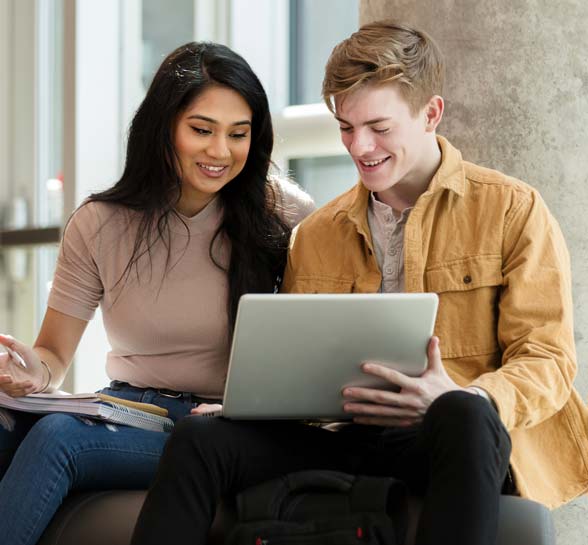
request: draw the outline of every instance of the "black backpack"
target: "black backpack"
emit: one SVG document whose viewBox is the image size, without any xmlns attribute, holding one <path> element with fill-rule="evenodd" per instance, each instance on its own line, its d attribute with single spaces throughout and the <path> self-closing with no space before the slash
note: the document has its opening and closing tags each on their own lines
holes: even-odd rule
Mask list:
<svg viewBox="0 0 588 545">
<path fill-rule="evenodd" d="M 292 473 L 245 490 L 236 497 L 238 521 L 230 533 L 225 545 L 403 545 L 405 539 L 407 514 L 406 488 L 403 483 L 392 478 L 355 476 L 337 472 L 317 470 Z"/>
</svg>

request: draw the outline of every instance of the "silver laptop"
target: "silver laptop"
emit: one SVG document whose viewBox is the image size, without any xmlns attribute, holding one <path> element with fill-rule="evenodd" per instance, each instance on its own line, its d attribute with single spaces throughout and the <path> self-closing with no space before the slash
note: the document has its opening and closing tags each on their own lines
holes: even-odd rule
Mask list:
<svg viewBox="0 0 588 545">
<path fill-rule="evenodd" d="M 425 370 L 427 361 L 427 346 L 433 331 L 438 302 L 436 294 L 265 294 L 245 295 L 240 299 L 224 395 L 222 416 L 235 419 L 284 419 L 343 420 L 351 417 L 342 411 L 343 399 L 340 391 L 346 386 L 391 387 L 380 379 L 364 374 L 360 368 L 361 363 L 367 361 L 381 362 L 411 376 L 418 376 Z"/>
</svg>

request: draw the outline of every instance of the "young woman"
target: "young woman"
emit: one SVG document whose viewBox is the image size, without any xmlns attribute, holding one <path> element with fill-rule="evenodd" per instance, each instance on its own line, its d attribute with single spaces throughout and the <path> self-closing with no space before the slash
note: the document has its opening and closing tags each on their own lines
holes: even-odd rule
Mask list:
<svg viewBox="0 0 588 545">
<path fill-rule="evenodd" d="M 0 355 L 0 390 L 13 396 L 50 391 L 60 385 L 88 321 L 99 304 L 112 350 L 107 357 L 106 370 L 112 382 L 103 392 L 119 397 L 161 405 L 176 420 L 190 413 L 198 404 L 213 403 L 221 398 L 231 335 L 239 298 L 245 292 L 272 292 L 280 282 L 291 228 L 314 208 L 312 200 L 295 185 L 268 176 L 273 136 L 267 97 L 257 77 L 243 58 L 222 45 L 192 42 L 173 51 L 162 63 L 130 127 L 125 169 L 120 180 L 109 190 L 92 195 L 72 216 L 65 231 L 45 318 L 33 348 L 3 334 L 0 343 L 19 354 L 26 362 L 26 369 L 6 353 Z M 0 535 L 12 545 L 35 544 L 69 490 L 84 488 L 141 488 L 149 486 L 168 434 L 120 426 L 107 426 L 60 413 L 41 417 L 5 411 L 0 437 Z"/>
</svg>

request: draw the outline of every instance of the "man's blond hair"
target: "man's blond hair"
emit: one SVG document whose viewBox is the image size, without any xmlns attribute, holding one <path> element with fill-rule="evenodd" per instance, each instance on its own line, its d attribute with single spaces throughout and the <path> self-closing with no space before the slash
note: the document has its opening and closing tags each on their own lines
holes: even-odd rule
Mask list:
<svg viewBox="0 0 588 545">
<path fill-rule="evenodd" d="M 337 96 L 347 94 L 369 83 L 396 82 L 402 96 L 408 103 L 414 115 L 435 95 L 441 95 L 444 81 L 444 61 L 440 49 L 430 36 L 405 24 L 392 20 L 384 20 L 367 24 L 335 47 L 328 60 L 323 83 L 322 94 L 329 109 L 334 112 L 333 99 Z"/>
</svg>

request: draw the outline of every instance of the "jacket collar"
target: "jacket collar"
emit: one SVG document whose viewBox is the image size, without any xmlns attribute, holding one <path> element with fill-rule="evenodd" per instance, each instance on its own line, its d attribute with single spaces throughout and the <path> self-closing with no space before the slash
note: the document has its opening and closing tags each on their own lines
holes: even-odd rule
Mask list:
<svg viewBox="0 0 588 545">
<path fill-rule="evenodd" d="M 441 136 L 437 135 L 437 139 L 441 152 L 442 158 L 440 166 L 431 181 L 426 193 L 432 194 L 445 189 L 452 191 L 462 197 L 465 191 L 465 173 L 460 151 L 451 145 L 448 140 Z M 369 228 L 366 213 L 369 201 L 370 192 L 362 183 L 360 179 L 355 187 L 339 200 L 333 212 L 333 220 L 341 213 L 346 213 L 349 219 L 357 225 L 359 232 L 369 237 Z"/>
<path fill-rule="evenodd" d="M 427 193 L 434 193 L 441 189 L 447 189 L 452 191 L 458 195 L 463 197 L 465 190 L 465 172 L 460 151 L 451 145 L 448 140 L 441 136 L 437 135 L 437 139 L 442 155 L 442 161 L 429 186 Z"/>
</svg>

